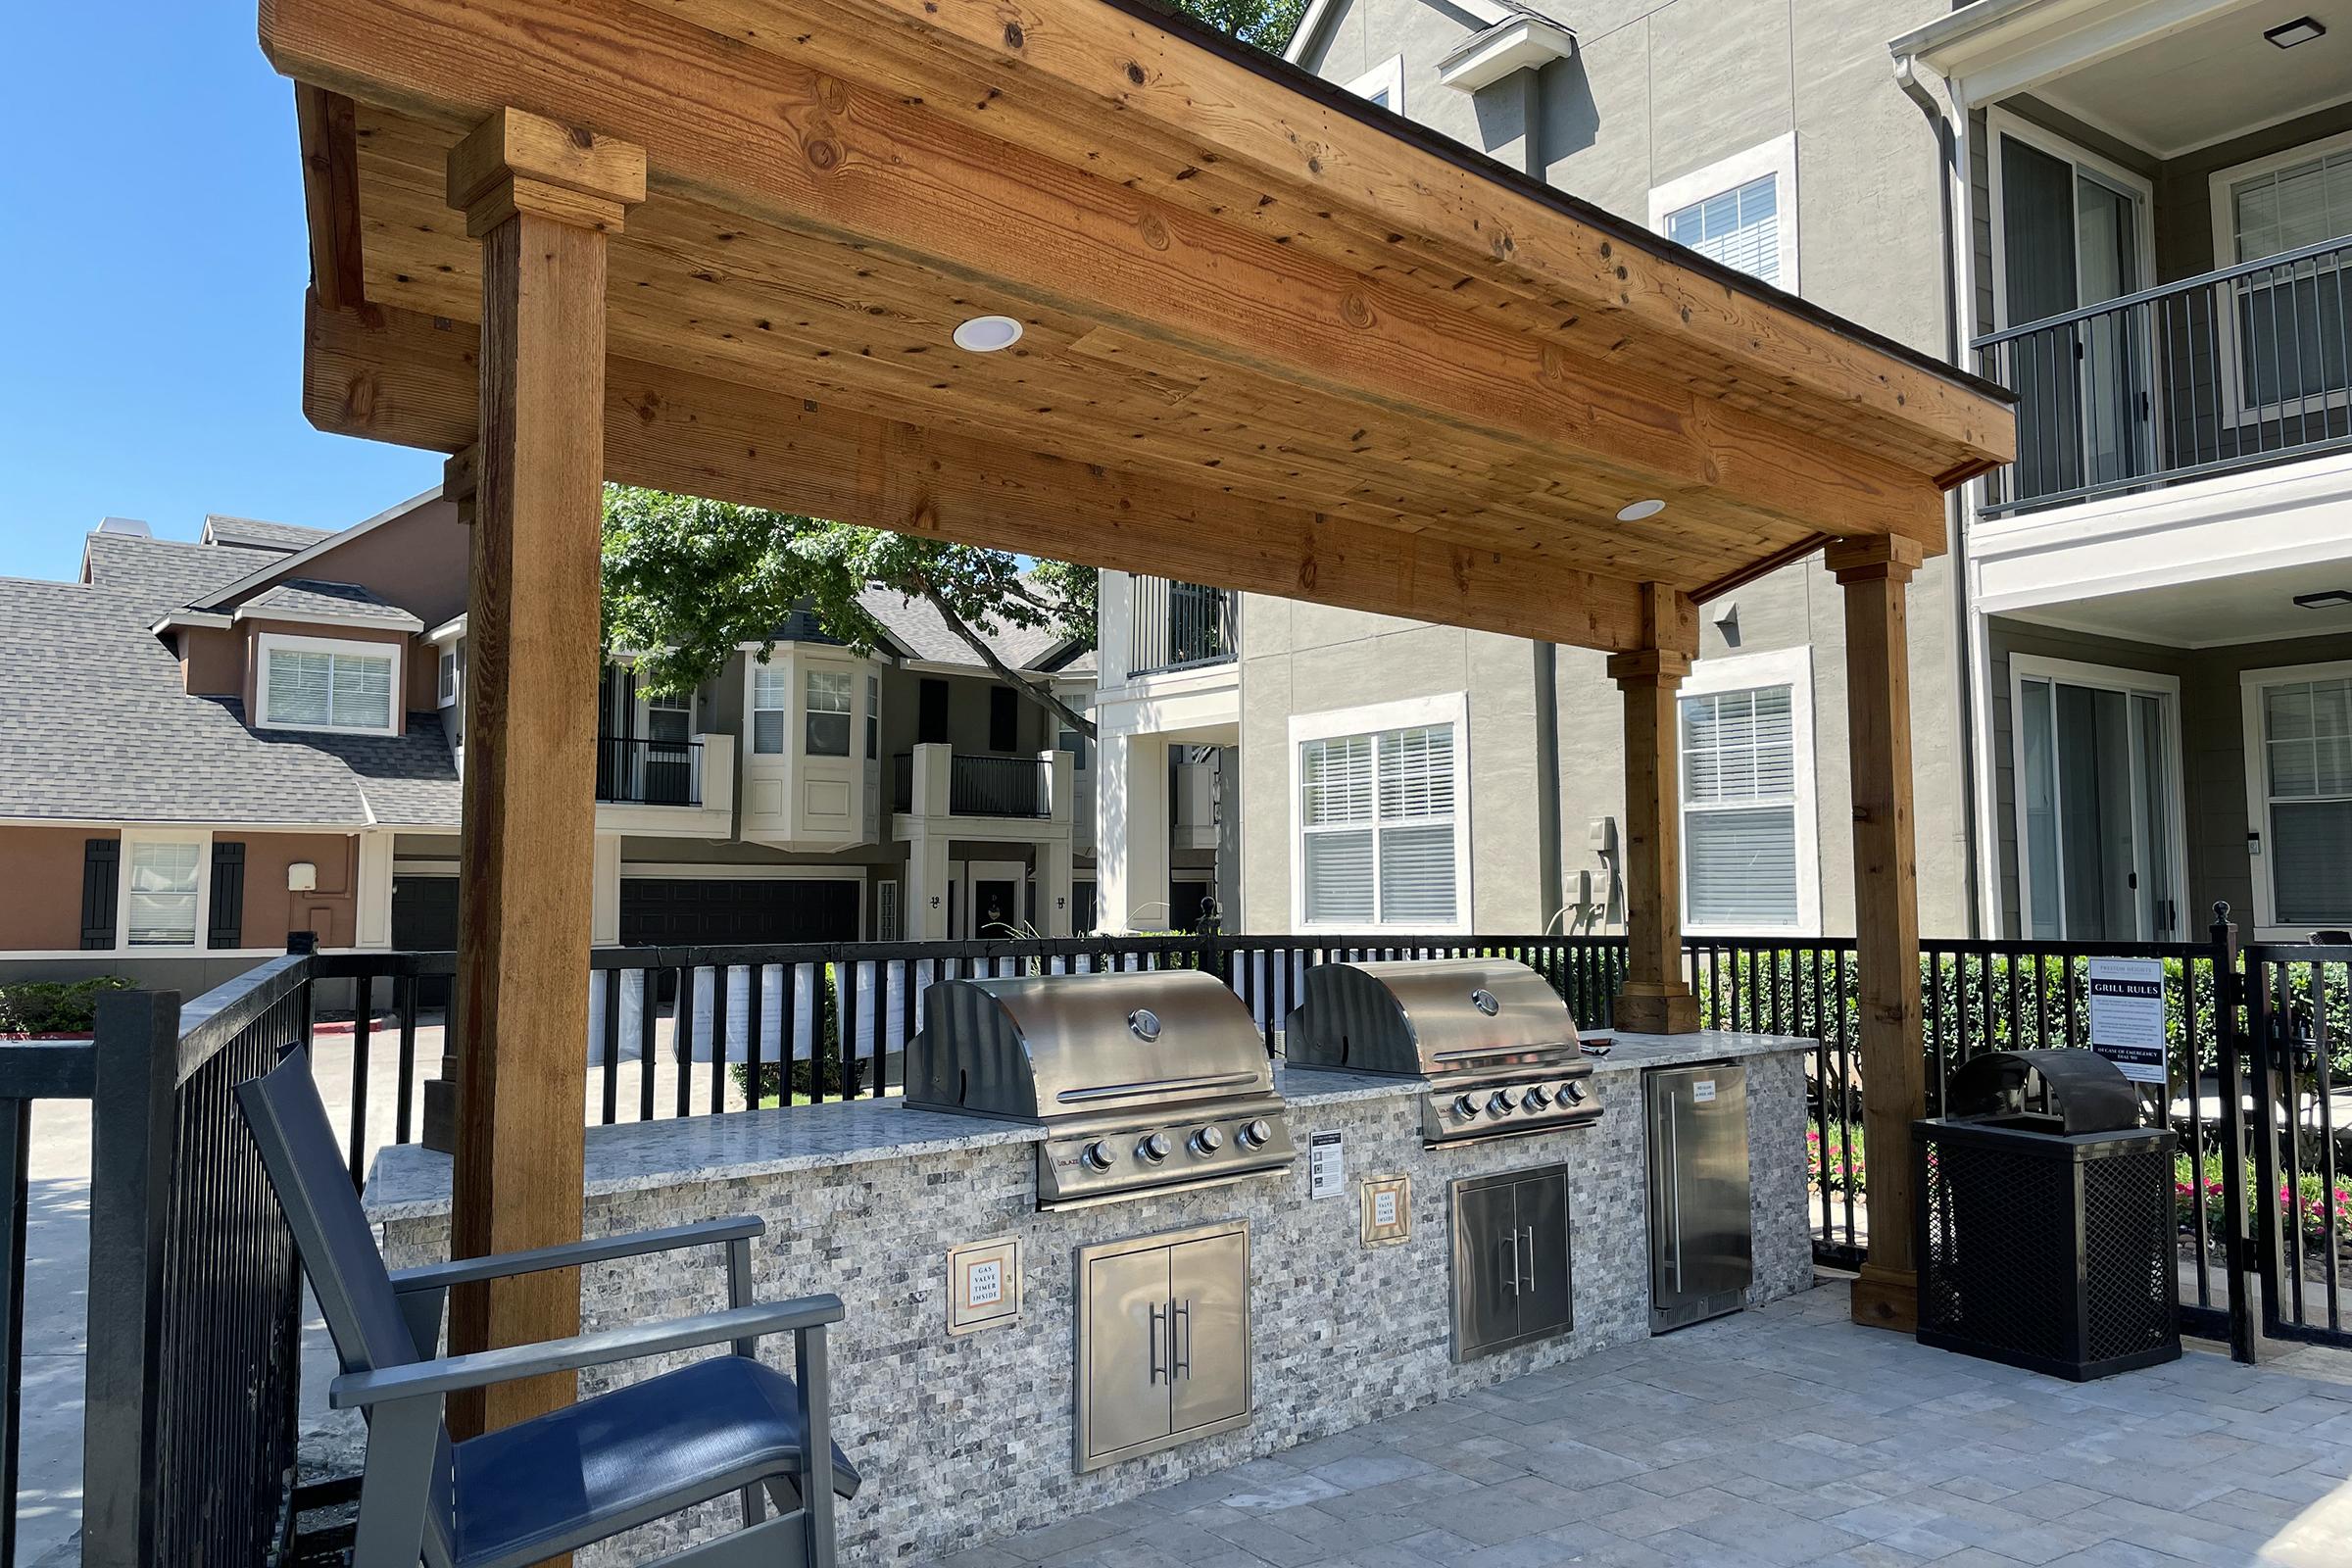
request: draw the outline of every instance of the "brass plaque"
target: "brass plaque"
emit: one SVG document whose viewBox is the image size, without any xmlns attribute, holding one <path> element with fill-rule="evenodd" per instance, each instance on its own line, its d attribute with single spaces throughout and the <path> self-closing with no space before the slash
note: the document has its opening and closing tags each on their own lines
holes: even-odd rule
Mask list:
<svg viewBox="0 0 2352 1568">
<path fill-rule="evenodd" d="M 1020 1241 L 1016 1238 L 1002 1238 L 954 1248 L 948 1254 L 949 1334 L 956 1336 L 1010 1324 L 1018 1318 L 1020 1306 Z"/>
<path fill-rule="evenodd" d="M 1362 1241 L 1367 1246 L 1395 1245 L 1408 1240 L 1411 1227 L 1409 1175 L 1399 1175 L 1391 1177 L 1367 1178 L 1361 1186 L 1362 1219 Z"/>
</svg>

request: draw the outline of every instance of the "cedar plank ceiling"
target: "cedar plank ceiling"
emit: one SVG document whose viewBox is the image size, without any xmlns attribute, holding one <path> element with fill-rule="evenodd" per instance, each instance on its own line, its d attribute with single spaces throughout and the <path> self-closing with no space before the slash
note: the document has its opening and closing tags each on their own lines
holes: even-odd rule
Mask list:
<svg viewBox="0 0 2352 1568">
<path fill-rule="evenodd" d="M 445 202 L 447 149 L 506 104 L 644 146 L 651 193 L 610 247 L 607 467 L 614 478 L 1096 563 L 1614 649 L 1656 635 L 1641 583 L 1699 594 L 1838 535 L 1902 534 L 1942 548 L 1942 490 L 2012 457 L 2013 416 L 1995 390 L 1431 140 L 1395 118 L 1152 11 L 1084 0 L 263 0 L 263 47 L 297 83 L 314 264 L 305 408 L 323 428 L 450 450 L 473 430 L 480 254 Z M 1021 343 L 993 356 L 957 350 L 954 325 L 986 312 L 1020 318 Z M 1669 506 L 1644 523 L 1618 522 L 1619 507 L 1654 495 Z"/>
</svg>

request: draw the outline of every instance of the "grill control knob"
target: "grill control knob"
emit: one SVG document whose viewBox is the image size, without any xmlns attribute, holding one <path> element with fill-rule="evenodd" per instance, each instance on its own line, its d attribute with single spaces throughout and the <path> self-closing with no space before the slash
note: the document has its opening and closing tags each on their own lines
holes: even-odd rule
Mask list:
<svg viewBox="0 0 2352 1568">
<path fill-rule="evenodd" d="M 1098 1140 L 1088 1145 L 1082 1154 L 1082 1162 L 1091 1169 L 1098 1171 L 1106 1171 L 1117 1162 L 1117 1153 L 1105 1141 Z"/>
<path fill-rule="evenodd" d="M 1452 1104 L 1453 1112 L 1462 1118 L 1469 1119 L 1477 1117 L 1482 1108 L 1477 1101 L 1469 1094 L 1463 1094 L 1456 1097 Z"/>
<path fill-rule="evenodd" d="M 1489 1098 L 1488 1108 L 1497 1115 L 1505 1114 L 1514 1109 L 1518 1102 L 1517 1092 L 1506 1088 L 1494 1091 Z"/>
<path fill-rule="evenodd" d="M 1164 1160 L 1172 1151 L 1172 1144 L 1165 1134 L 1154 1132 L 1140 1142 L 1138 1152 L 1143 1157 L 1152 1162 L 1156 1163 Z"/>
<path fill-rule="evenodd" d="M 1238 1135 L 1243 1146 L 1252 1149 L 1262 1147 L 1271 1140 L 1271 1130 L 1269 1124 L 1264 1119 L 1253 1119 L 1240 1128 Z"/>
<path fill-rule="evenodd" d="M 1530 1109 L 1539 1110 L 1545 1108 L 1550 1102 L 1550 1096 L 1542 1086 L 1533 1086 L 1526 1092 L 1525 1102 Z"/>
<path fill-rule="evenodd" d="M 1214 1126 L 1203 1126 L 1196 1131 L 1190 1140 L 1190 1146 L 1195 1155 L 1203 1156 L 1215 1153 L 1224 1144 L 1224 1136 L 1220 1129 Z"/>
<path fill-rule="evenodd" d="M 1559 1089 L 1559 1096 L 1562 1101 L 1571 1105 L 1581 1103 L 1587 1097 L 1587 1091 L 1581 1083 L 1571 1080 L 1562 1083 Z"/>
</svg>

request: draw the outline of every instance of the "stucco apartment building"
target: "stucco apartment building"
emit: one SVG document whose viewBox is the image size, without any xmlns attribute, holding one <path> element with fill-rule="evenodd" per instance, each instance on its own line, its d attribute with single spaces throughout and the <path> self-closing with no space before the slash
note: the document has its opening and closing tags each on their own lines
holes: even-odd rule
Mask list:
<svg viewBox="0 0 2352 1568">
<path fill-rule="evenodd" d="M 1152 926 L 1186 830 L 1167 750 L 1223 759 L 1220 827 L 1239 847 L 1221 864 L 1228 923 L 1236 928 L 1530 932 L 1571 921 L 1620 927 L 1621 705 L 1599 654 L 1266 598 L 1215 596 L 1222 645 L 1188 631 L 1202 619 L 1184 588 L 1105 574 L 1102 686 L 1104 919 Z M 1895 81 L 1886 40 L 1949 9 L 1931 0 L 1588 0 L 1532 7 L 1509 0 L 1314 0 L 1287 52 L 1302 68 L 1463 144 L 1920 349 L 1945 346 L 1936 142 L 1926 118 Z M 1852 929 L 1840 589 L 1814 557 L 1723 595 L 1702 612 L 1702 655 L 1685 688 L 1685 927 L 1691 932 Z M 1931 933 L 1968 930 L 1970 821 L 1953 564 L 1932 561 L 1912 587 L 1911 627 L 1922 927 Z"/>
<path fill-rule="evenodd" d="M 2092 940 L 2197 938 L 2222 900 L 2247 929 L 2279 937 L 2352 925 L 2352 66 L 2349 0 L 1314 0 L 1289 58 L 1363 98 L 1880 331 L 2003 382 L 2019 395 L 2021 461 L 1961 493 L 1951 549 L 1915 583 L 1910 622 L 1922 931 Z M 1565 919 L 1612 925 L 1620 705 L 1594 655 L 1266 599 L 1213 595 L 1214 659 L 1178 658 L 1194 590 L 1106 576 L 1104 591 L 1105 917 L 1145 925 L 1188 841 L 1239 840 L 1218 868 L 1231 922 L 1256 929 L 1531 930 Z M 1723 594 L 1702 607 L 1702 656 L 1683 692 L 1685 929 L 1851 932 L 1840 603 L 1817 558 Z M 1220 746 L 1223 817 L 1207 833 L 1184 825 L 1168 746 L 1187 758 Z"/>
<path fill-rule="evenodd" d="M 201 990 L 284 948 L 288 932 L 313 932 L 324 948 L 446 948 L 454 944 L 466 701 L 466 529 L 436 491 L 337 532 L 214 516 L 197 543 L 156 539 L 145 524 L 111 518 L 87 538 L 78 581 L 0 580 L 0 979 L 113 975 Z M 694 694 L 661 699 L 639 690 L 626 655 L 600 673 L 594 933 L 600 943 L 737 943 L 945 936 L 1091 924 L 1093 806 L 1085 742 L 1003 680 L 926 605 L 876 589 L 864 601 L 886 633 L 872 653 L 858 654 L 796 614 L 765 659 L 747 645 Z M 1093 650 L 1051 632 L 1008 631 L 991 644 L 1004 661 L 1083 709 L 1093 690 Z"/>
</svg>

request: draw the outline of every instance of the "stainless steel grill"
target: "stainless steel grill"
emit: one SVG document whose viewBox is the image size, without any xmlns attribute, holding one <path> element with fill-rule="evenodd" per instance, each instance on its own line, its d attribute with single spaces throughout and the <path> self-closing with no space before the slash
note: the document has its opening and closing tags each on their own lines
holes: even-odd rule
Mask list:
<svg viewBox="0 0 2352 1568">
<path fill-rule="evenodd" d="M 905 1099 L 908 1106 L 1039 1124 L 1053 1129 L 1037 1154 L 1037 1204 L 1048 1209 L 1212 1185 L 1289 1167 L 1296 1152 L 1262 1045 L 1247 1006 L 1213 975 L 1192 970 L 943 981 L 925 992 L 925 1023 L 908 1051 Z"/>
<path fill-rule="evenodd" d="M 1424 1079 L 1423 1128 L 1426 1145 L 1538 1133 L 1590 1123 L 1601 1112 L 1587 1084 L 1592 1068 L 1580 1053 L 1578 1032 L 1564 1003 L 1544 978 L 1524 964 L 1499 957 L 1318 964 L 1305 971 L 1303 1001 L 1288 1019 L 1286 1055 L 1291 1068 L 1337 1069 Z"/>
</svg>

